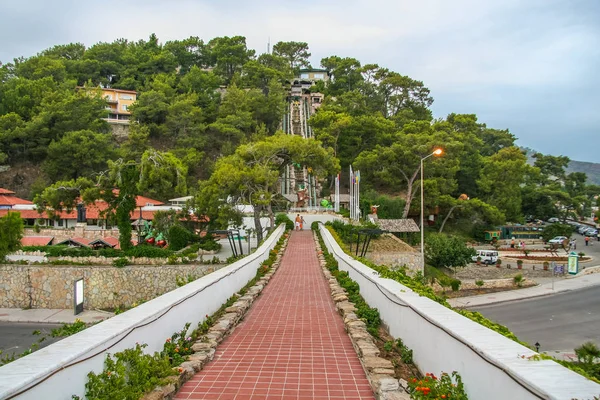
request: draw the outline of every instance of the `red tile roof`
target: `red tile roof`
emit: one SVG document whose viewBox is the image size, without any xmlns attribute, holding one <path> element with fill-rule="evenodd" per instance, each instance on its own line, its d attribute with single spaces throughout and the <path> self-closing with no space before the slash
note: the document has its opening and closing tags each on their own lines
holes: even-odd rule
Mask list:
<svg viewBox="0 0 600 400">
<path fill-rule="evenodd" d="M 27 219 L 46 218 L 48 217 L 44 215 L 46 214 L 41 214 L 36 210 L 24 210 L 4 209 L 0 209 L 0 218 L 5 216 L 10 212 L 20 213 L 22 219 Z"/>
<path fill-rule="evenodd" d="M 16 193 L 7 189 L 1 188 L 0 188 L 0 194 L 14 194 Z"/>
<path fill-rule="evenodd" d="M 70 242 L 74 242 L 74 243 L 79 245 L 83 247 L 89 247 L 89 243 L 91 240 L 92 239 L 80 238 L 69 238 L 57 243 L 57 245 L 66 244 Z"/>
<path fill-rule="evenodd" d="M 54 238 L 53 236 L 24 236 L 21 240 L 22 247 L 23 246 L 45 246 L 51 244 Z"/>
<path fill-rule="evenodd" d="M 33 204 L 31 201 L 23 199 L 17 197 L 12 195 L 8 195 L 0 194 L 0 205 L 7 206 L 7 205 L 12 206 L 16 205 L 17 204 L 25 204 L 29 205 Z"/>
<path fill-rule="evenodd" d="M 137 196 L 136 199 L 136 206 L 139 207 L 148 206 L 146 205 L 150 204 L 155 206 L 164 205 L 164 203 L 144 196 Z"/>
</svg>

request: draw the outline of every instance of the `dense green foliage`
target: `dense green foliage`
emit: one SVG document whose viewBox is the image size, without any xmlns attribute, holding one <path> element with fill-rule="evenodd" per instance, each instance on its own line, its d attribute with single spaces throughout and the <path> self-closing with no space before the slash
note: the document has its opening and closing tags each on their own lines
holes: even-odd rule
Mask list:
<svg viewBox="0 0 600 400">
<path fill-rule="evenodd" d="M 80 248 L 64 246 L 28 246 L 22 247 L 23 251 L 40 251 L 46 253 L 47 256 L 52 257 L 68 256 L 73 257 L 99 256 L 110 257 L 138 257 L 161 258 L 166 258 L 174 253 L 172 250 L 142 244 L 139 246 L 133 247 L 125 251 L 111 248 L 108 248 L 96 250 L 85 247 Z"/>
<path fill-rule="evenodd" d="M 472 258 L 476 253 L 474 249 L 466 246 L 465 242 L 458 237 L 435 233 L 430 233 L 425 240 L 425 258 L 427 263 L 435 267 L 441 268 L 443 267 L 452 268 L 463 267 L 472 262 Z"/>
<path fill-rule="evenodd" d="M 23 235 L 23 221 L 18 213 L 10 212 L 5 216 L 0 218 L 0 261 L 9 253 L 16 250 L 21 247 L 21 239 Z"/>
<path fill-rule="evenodd" d="M 210 217 L 210 226 L 218 229 L 241 220 L 234 206 L 241 203 L 253 205 L 256 217 L 265 214 L 275 220 L 271 207 L 282 199 L 277 194 L 277 179 L 285 167 L 293 163 L 312 168 L 323 183 L 323 195 L 330 194 L 334 175 L 351 165 L 362 170 L 362 187 L 369 190 L 362 199 L 361 208 L 365 214 L 371 205 L 380 205 L 381 218 L 395 218 L 419 215 L 420 162 L 424 157 L 425 212 L 438 215 L 434 229 L 452 231 L 480 238 L 483 231 L 508 221 L 521 223 L 526 217 L 546 219 L 553 216 L 563 219 L 588 215 L 600 187 L 586 184 L 586 174 L 566 171 L 570 161 L 567 157 L 533 154 L 534 165 L 528 165 L 525 153 L 515 146 L 515 138 L 508 130 L 490 128 L 473 114 L 451 114 L 435 120 L 430 108 L 434 100 L 425 83 L 375 64 L 364 64 L 353 58 L 334 55 L 322 58 L 320 64 L 331 80 L 315 82 L 310 91 L 324 93 L 325 101 L 309 121 L 317 140 L 302 144 L 294 138 L 276 134 L 288 109 L 289 85 L 304 67 L 311 68 L 309 43 L 291 41 L 274 44 L 272 54 L 259 54 L 248 48 L 244 36 L 218 37 L 206 41 L 197 37 L 162 42 L 153 34 L 146 40 L 132 41 L 120 39 L 87 47 L 80 43 L 57 45 L 29 58 L 20 58 L 0 66 L 0 162 L 15 166 L 35 164 L 41 171 L 34 186 L 26 189 L 40 195 L 38 206 L 48 210 L 62 203 L 67 210 L 81 197 L 88 202 L 94 197 L 108 201 L 110 213 L 120 228 L 123 248 L 129 247 L 132 195 L 141 194 L 164 200 L 181 195 L 196 194 L 192 210 Z M 127 109 L 132 115 L 127 139 L 117 141 L 111 134 L 102 87 L 137 91 L 137 101 Z M 438 146 L 444 150 L 440 157 L 428 157 Z M 108 189 L 119 188 L 121 193 L 111 195 Z M 99 184 L 93 196 L 91 186 Z M 259 223 L 256 235 L 263 234 Z M 50 185 L 52 193 L 42 190 Z"/>
<path fill-rule="evenodd" d="M 275 225 L 278 226 L 283 222 L 286 226 L 286 230 L 294 230 L 294 221 L 293 221 L 286 215 L 288 214 L 277 214 L 275 220 Z"/>
<path fill-rule="evenodd" d="M 150 391 L 156 387 L 167 383 L 166 377 L 177 374 L 171 367 L 168 356 L 157 352 L 152 355 L 144 353 L 143 349 L 147 344 L 137 344 L 135 348 L 123 350 L 112 355 L 108 354 L 105 361 L 104 371 L 98 375 L 91 371 L 88 375 L 88 381 L 85 386 L 86 390 L 86 398 L 91 399 L 103 400 L 116 399 L 137 400 L 145 393 Z"/>
<path fill-rule="evenodd" d="M 192 233 L 181 225 L 173 225 L 168 231 L 167 236 L 167 240 L 169 244 L 169 249 L 173 251 L 177 251 L 183 249 L 189 243 L 192 238 Z"/>
<path fill-rule="evenodd" d="M 543 231 L 541 234 L 544 241 L 550 240 L 557 236 L 564 236 L 570 238 L 574 230 L 573 226 L 566 224 L 555 223 L 545 226 Z"/>
</svg>

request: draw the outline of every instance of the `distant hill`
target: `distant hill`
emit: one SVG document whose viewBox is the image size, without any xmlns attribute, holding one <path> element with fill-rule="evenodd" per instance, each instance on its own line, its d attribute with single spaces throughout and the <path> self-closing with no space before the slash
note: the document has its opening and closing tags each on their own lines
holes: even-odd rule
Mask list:
<svg viewBox="0 0 600 400">
<path fill-rule="evenodd" d="M 588 183 L 591 184 L 600 185 L 600 163 L 596 163 L 576 161 L 571 161 L 567 168 L 567 172 L 581 172 L 586 173 L 588 179 Z"/>
<path fill-rule="evenodd" d="M 586 183 L 591 184 L 600 185 L 600 163 L 585 162 L 579 161 L 571 160 L 566 170 L 567 173 L 578 172 L 582 172 L 586 174 L 588 179 Z M 522 150 L 526 151 L 527 158 L 529 164 L 533 165 L 534 161 L 533 154 L 538 153 L 534 150 L 526 147 L 521 147 Z"/>
</svg>

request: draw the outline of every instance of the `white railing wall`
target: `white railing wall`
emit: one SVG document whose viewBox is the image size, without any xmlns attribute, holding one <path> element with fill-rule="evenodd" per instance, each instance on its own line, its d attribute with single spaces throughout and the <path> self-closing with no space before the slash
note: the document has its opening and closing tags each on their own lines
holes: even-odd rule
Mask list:
<svg viewBox="0 0 600 400">
<path fill-rule="evenodd" d="M 600 386 L 550 360 L 531 361 L 526 358 L 537 353 L 445 307 L 426 297 L 422 297 L 396 281 L 379 277 L 378 273 L 344 253 L 326 228 L 321 223 L 320 232 L 328 249 L 338 261 L 339 269 L 349 272 L 350 277 L 360 285 L 360 293 L 369 305 L 378 309 L 393 338 L 401 338 L 406 346 L 412 349 L 414 362 L 423 373 L 430 372 L 438 375 L 442 372 L 459 371 L 470 399 L 502 400 L 509 399 L 549 399 L 572 400 L 592 399 L 600 394 Z"/>
<path fill-rule="evenodd" d="M 70 399 L 72 394 L 83 397 L 86 375 L 91 371 L 98 373 L 102 371 L 106 353 L 113 353 L 134 347 L 138 343 L 149 344 L 145 350 L 150 353 L 162 350 L 164 342 L 175 332 L 181 330 L 188 321 L 193 327 L 218 310 L 227 299 L 246 285 L 256 274 L 257 269 L 269 254 L 285 230 L 283 223 L 253 254 L 186 285 L 147 302 L 137 307 L 51 345 L 0 368 L 0 399 Z"/>
</svg>

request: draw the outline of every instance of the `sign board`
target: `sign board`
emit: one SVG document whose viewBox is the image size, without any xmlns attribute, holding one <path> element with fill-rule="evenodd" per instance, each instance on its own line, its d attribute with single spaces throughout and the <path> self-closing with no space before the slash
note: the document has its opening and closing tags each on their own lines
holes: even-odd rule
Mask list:
<svg viewBox="0 0 600 400">
<path fill-rule="evenodd" d="M 83 278 L 74 281 L 74 296 L 73 294 L 74 302 L 74 314 L 77 315 L 83 311 L 84 297 L 84 285 Z"/>
<path fill-rule="evenodd" d="M 578 266 L 579 261 L 579 257 L 577 253 L 575 252 L 571 252 L 568 257 L 568 270 L 569 274 L 577 274 L 579 271 L 579 264 Z"/>
<path fill-rule="evenodd" d="M 559 266 L 555 265 L 553 269 L 555 275 L 563 275 L 565 271 L 564 270 L 564 266 L 562 265 Z"/>
</svg>

